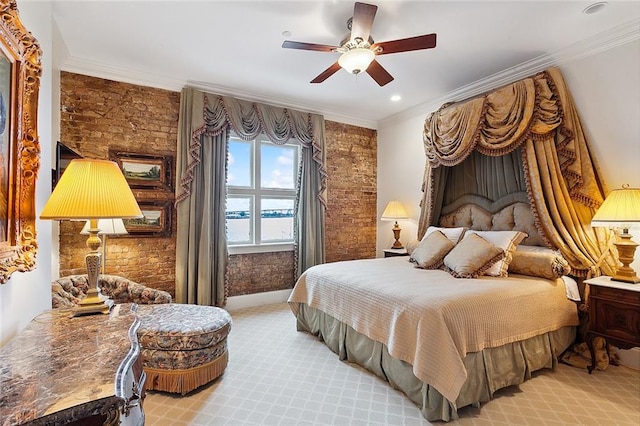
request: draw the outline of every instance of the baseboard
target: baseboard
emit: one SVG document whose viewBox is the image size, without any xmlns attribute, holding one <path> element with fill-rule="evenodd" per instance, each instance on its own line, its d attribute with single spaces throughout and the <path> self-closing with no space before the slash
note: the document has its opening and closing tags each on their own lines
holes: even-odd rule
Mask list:
<svg viewBox="0 0 640 426">
<path fill-rule="evenodd" d="M 636 370 L 640 370 L 640 348 L 636 347 L 629 350 L 618 350 L 618 354 L 620 358 L 620 364 Z"/>
<path fill-rule="evenodd" d="M 286 302 L 292 290 L 288 288 L 287 290 L 283 290 L 259 293 L 229 297 L 227 300 L 226 310 L 231 312 L 235 310 L 252 307 L 266 305 Z"/>
</svg>

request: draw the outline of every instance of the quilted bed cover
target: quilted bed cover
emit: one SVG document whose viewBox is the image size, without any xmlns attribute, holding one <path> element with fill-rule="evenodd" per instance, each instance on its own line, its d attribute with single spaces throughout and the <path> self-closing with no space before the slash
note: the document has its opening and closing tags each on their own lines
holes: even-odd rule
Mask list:
<svg viewBox="0 0 640 426">
<path fill-rule="evenodd" d="M 411 364 L 415 377 L 433 386 L 448 400 L 455 401 L 467 377 L 463 361 L 465 354 L 522 340 L 567 326 L 578 326 L 578 318 L 575 304 L 566 298 L 562 279 L 552 280 L 521 275 L 512 275 L 507 278 L 483 276 L 477 279 L 459 279 L 442 270 L 426 270 L 415 268 L 406 256 L 338 262 L 318 265 L 308 269 L 298 280 L 289 299 L 290 308 L 296 316 L 301 303 L 322 311 L 370 338 L 386 345 L 391 356 Z"/>
</svg>

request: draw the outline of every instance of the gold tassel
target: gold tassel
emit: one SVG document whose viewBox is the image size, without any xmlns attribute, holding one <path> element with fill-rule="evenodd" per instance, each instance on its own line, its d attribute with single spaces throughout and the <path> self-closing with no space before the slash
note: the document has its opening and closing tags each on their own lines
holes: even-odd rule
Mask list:
<svg viewBox="0 0 640 426">
<path fill-rule="evenodd" d="M 177 393 L 183 395 L 219 377 L 224 371 L 228 363 L 228 353 L 226 350 L 222 355 L 209 363 L 189 369 L 166 370 L 143 367 L 147 377 L 146 389 Z"/>
</svg>

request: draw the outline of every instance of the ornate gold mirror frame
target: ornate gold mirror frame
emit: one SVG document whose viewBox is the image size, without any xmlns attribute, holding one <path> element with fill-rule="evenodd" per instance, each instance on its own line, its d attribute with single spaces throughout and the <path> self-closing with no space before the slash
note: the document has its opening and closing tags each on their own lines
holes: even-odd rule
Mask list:
<svg viewBox="0 0 640 426">
<path fill-rule="evenodd" d="M 35 189 L 40 157 L 40 147 L 37 134 L 37 115 L 42 53 L 38 43 L 31 33 L 27 31 L 20 20 L 17 8 L 16 0 L 0 0 L 0 283 L 6 283 L 13 272 L 32 270 L 35 266 L 37 248 L 35 214 Z"/>
</svg>

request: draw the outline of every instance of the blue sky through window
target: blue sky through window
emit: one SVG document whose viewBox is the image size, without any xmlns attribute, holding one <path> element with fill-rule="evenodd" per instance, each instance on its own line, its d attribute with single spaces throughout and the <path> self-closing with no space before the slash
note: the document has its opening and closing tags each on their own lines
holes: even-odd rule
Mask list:
<svg viewBox="0 0 640 426">
<path fill-rule="evenodd" d="M 280 146 L 265 144 L 261 144 L 261 186 L 264 188 L 295 189 L 294 174 L 294 154 L 295 148 L 287 146 Z M 229 143 L 227 184 L 230 186 L 251 187 L 251 143 L 243 141 L 231 140 Z"/>
<path fill-rule="evenodd" d="M 263 144 L 261 147 L 261 187 L 263 188 L 294 189 L 294 148 L 283 146 L 267 145 Z"/>
<path fill-rule="evenodd" d="M 270 144 L 260 144 L 261 168 L 260 173 L 261 187 L 268 189 L 295 189 L 295 176 L 297 168 L 296 159 L 296 147 Z M 227 185 L 246 188 L 252 188 L 251 175 L 251 142 L 235 139 L 230 139 L 228 149 Z M 292 199 L 262 198 L 261 210 L 286 209 L 292 209 L 293 203 Z M 250 210 L 249 198 L 245 197 L 240 198 L 228 197 L 227 202 L 227 211 L 246 211 Z"/>
<path fill-rule="evenodd" d="M 251 164 L 250 160 L 251 152 L 251 143 L 243 141 L 230 140 L 228 148 L 228 160 L 227 181 L 227 185 L 233 186 L 250 187 L 251 185 Z"/>
</svg>

